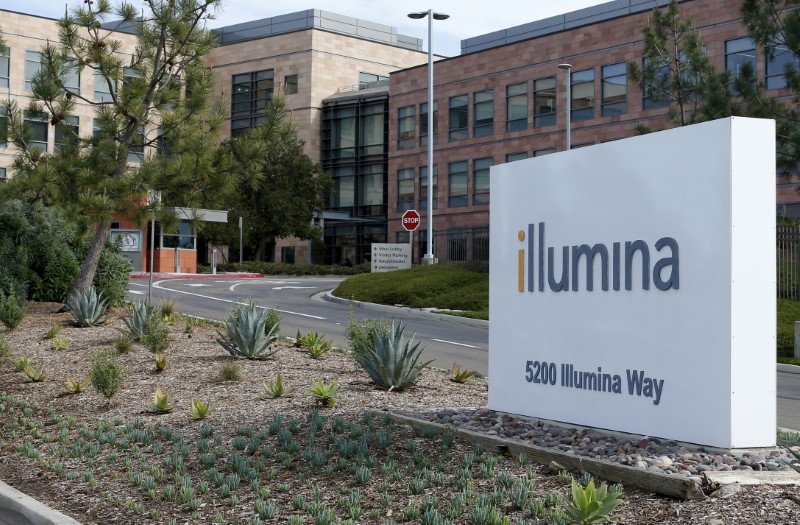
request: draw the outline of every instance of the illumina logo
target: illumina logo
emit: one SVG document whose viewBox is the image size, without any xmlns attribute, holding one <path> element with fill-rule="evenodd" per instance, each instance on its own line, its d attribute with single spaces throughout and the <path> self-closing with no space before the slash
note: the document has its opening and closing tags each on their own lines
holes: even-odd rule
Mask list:
<svg viewBox="0 0 800 525">
<path fill-rule="evenodd" d="M 662 237 L 656 241 L 654 256 L 663 255 L 650 269 L 651 249 L 644 240 L 624 241 L 624 250 L 621 242 L 613 242 L 610 252 L 605 244 L 562 246 L 560 278 L 556 279 L 556 248 L 545 245 L 545 222 L 538 224 L 538 240 L 536 233 L 536 224 L 529 224 L 527 233 L 520 229 L 517 235 L 520 242 L 527 240 L 527 255 L 525 249 L 518 249 L 518 292 L 524 292 L 527 275 L 527 292 L 535 292 L 538 284 L 538 292 L 545 292 L 545 274 L 550 291 L 554 292 L 569 291 L 571 277 L 572 291 L 580 291 L 581 285 L 579 280 L 581 260 L 585 266 L 585 289 L 593 292 L 595 279 L 595 258 L 600 257 L 601 276 L 601 290 L 609 291 L 609 278 L 614 291 L 621 290 L 621 279 L 624 275 L 624 290 L 633 290 L 634 273 L 638 270 L 634 266 L 635 255 L 641 262 L 641 288 L 649 291 L 651 276 L 655 287 L 660 290 L 679 289 L 679 249 L 677 241 L 671 237 Z M 659 253 L 665 248 L 669 248 L 669 255 Z M 612 262 L 609 269 L 609 257 Z M 664 273 L 669 276 L 664 280 Z"/>
</svg>

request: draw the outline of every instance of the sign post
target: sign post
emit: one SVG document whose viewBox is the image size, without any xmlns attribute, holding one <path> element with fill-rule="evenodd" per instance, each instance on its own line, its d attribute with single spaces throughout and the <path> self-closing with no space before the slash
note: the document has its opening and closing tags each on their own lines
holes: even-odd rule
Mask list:
<svg viewBox="0 0 800 525">
<path fill-rule="evenodd" d="M 409 243 L 411 250 L 411 257 L 413 261 L 413 242 L 414 232 L 419 226 L 420 222 L 420 218 L 419 213 L 415 210 L 407 210 L 402 216 L 402 225 L 406 231 L 410 233 L 409 239 Z"/>
</svg>

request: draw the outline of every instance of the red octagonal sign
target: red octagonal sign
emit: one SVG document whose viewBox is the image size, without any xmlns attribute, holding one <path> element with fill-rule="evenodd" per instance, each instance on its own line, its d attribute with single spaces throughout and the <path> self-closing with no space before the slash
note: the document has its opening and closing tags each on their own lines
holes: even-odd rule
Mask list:
<svg viewBox="0 0 800 525">
<path fill-rule="evenodd" d="M 419 227 L 420 223 L 420 217 L 419 213 L 415 210 L 407 210 L 402 216 L 402 226 L 408 231 L 413 232 Z"/>
</svg>

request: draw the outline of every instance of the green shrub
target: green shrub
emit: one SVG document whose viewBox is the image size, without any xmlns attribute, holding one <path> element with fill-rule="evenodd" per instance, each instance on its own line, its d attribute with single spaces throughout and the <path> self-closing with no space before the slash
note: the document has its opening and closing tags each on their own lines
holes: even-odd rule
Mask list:
<svg viewBox="0 0 800 525">
<path fill-rule="evenodd" d="M 112 397 L 118 393 L 121 387 L 124 376 L 124 367 L 118 360 L 114 351 L 110 349 L 97 353 L 92 358 L 92 366 L 90 372 L 91 383 L 93 387 L 105 396 L 110 401 Z"/>
<path fill-rule="evenodd" d="M 218 376 L 221 381 L 242 381 L 240 365 L 234 361 L 225 361 L 219 366 Z"/>
<path fill-rule="evenodd" d="M 103 297 L 102 293 L 98 294 L 93 285 L 89 290 L 81 295 L 73 302 L 69 304 L 69 310 L 75 320 L 76 324 L 81 327 L 90 327 L 101 323 L 107 310 L 107 302 Z"/>
<path fill-rule="evenodd" d="M 169 348 L 170 340 L 170 335 L 169 326 L 162 315 L 157 314 L 151 315 L 140 338 L 140 342 L 152 353 L 163 353 Z"/>
<path fill-rule="evenodd" d="M 155 310 L 151 305 L 144 301 L 135 301 L 127 305 L 131 315 L 127 318 L 123 318 L 123 321 L 127 327 L 132 338 L 136 341 L 140 340 L 144 334 Z"/>
<path fill-rule="evenodd" d="M 373 319 L 363 318 L 360 320 L 356 320 L 354 314 L 350 311 L 348 323 L 345 329 L 345 337 L 349 345 L 351 351 L 357 352 L 362 348 L 368 348 L 374 350 L 374 333 L 388 333 L 390 327 L 389 322 L 386 318 Z"/>
<path fill-rule="evenodd" d="M 277 338 L 280 334 L 281 316 L 277 309 L 273 308 L 267 310 L 267 318 L 265 326 L 265 333 L 273 332 Z"/>
<path fill-rule="evenodd" d="M 10 330 L 15 329 L 22 321 L 26 315 L 27 307 L 24 299 L 19 298 L 13 293 L 5 294 L 0 290 L 0 322 Z"/>
<path fill-rule="evenodd" d="M 217 342 L 234 357 L 244 357 L 250 359 L 256 359 L 260 357 L 269 357 L 279 350 L 269 351 L 270 346 L 277 338 L 278 323 L 269 328 L 267 326 L 271 310 L 259 309 L 252 300 L 246 305 L 236 305 L 230 312 L 229 318 L 225 323 L 226 332 L 217 331 L 218 337 Z"/>
<path fill-rule="evenodd" d="M 794 321 L 800 321 L 800 302 L 785 300 L 777 300 L 777 356 L 782 357 L 793 357 L 794 353 Z"/>
<path fill-rule="evenodd" d="M 422 351 L 419 343 L 414 344 L 414 336 L 407 342 L 403 336 L 404 328 L 401 322 L 392 321 L 387 333 L 379 329 L 373 331 L 373 346 L 368 345 L 359 340 L 353 354 L 359 365 L 363 368 L 378 387 L 387 390 L 402 390 L 414 384 L 421 369 L 427 366 L 431 361 L 417 364 Z"/>
<path fill-rule="evenodd" d="M 128 334 L 123 333 L 118 336 L 114 341 L 114 348 L 118 354 L 125 354 L 130 352 L 133 348 L 133 341 L 132 337 Z"/>
<path fill-rule="evenodd" d="M 356 266 L 303 264 L 276 263 L 257 261 L 248 261 L 248 262 L 219 265 L 218 267 L 219 271 L 234 272 L 260 273 L 266 275 L 288 275 L 293 276 L 316 275 L 353 275 L 370 272 L 370 263 L 364 263 Z"/>
<path fill-rule="evenodd" d="M 11 356 L 12 351 L 11 347 L 2 335 L 0 335 L 0 358 L 7 358 Z"/>
<path fill-rule="evenodd" d="M 101 255 L 94 281 L 94 285 L 98 290 L 107 300 L 109 306 L 119 306 L 123 304 L 129 287 L 130 277 L 132 266 L 130 262 L 122 253 L 117 243 L 108 243 L 105 247 Z"/>
</svg>

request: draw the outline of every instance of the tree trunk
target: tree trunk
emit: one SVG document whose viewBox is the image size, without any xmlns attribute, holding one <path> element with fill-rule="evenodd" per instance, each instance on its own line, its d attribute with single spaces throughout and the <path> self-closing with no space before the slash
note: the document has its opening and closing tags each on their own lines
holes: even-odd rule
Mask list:
<svg viewBox="0 0 800 525">
<path fill-rule="evenodd" d="M 65 307 L 61 310 L 66 310 L 70 304 L 77 300 L 77 298 L 87 292 L 92 285 L 99 263 L 100 258 L 108 238 L 111 227 L 111 222 L 103 222 L 98 225 L 97 229 L 85 258 L 80 267 L 80 272 L 69 293 Z"/>
</svg>

